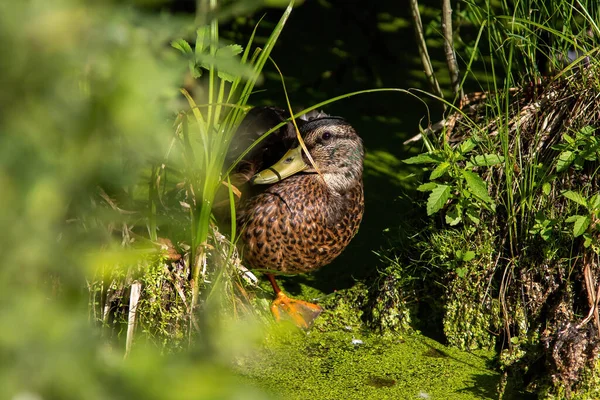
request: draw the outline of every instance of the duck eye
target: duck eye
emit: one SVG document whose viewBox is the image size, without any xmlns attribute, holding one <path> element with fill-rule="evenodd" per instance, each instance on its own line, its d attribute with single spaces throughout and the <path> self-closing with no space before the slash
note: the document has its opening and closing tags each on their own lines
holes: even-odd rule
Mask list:
<svg viewBox="0 0 600 400">
<path fill-rule="evenodd" d="M 332 134 L 328 131 L 327 131 L 323 133 L 321 137 L 323 141 L 324 140 L 329 140 L 331 138 Z"/>
</svg>

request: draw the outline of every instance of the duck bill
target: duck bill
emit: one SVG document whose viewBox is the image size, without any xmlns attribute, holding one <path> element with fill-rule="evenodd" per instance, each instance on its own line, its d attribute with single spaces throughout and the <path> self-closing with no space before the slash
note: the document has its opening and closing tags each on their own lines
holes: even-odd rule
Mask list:
<svg viewBox="0 0 600 400">
<path fill-rule="evenodd" d="M 304 162 L 302 154 L 302 147 L 299 146 L 290 150 L 275 164 L 268 168 L 257 173 L 252 179 L 252 184 L 270 184 L 278 182 L 286 178 L 309 168 L 309 166 Z"/>
</svg>

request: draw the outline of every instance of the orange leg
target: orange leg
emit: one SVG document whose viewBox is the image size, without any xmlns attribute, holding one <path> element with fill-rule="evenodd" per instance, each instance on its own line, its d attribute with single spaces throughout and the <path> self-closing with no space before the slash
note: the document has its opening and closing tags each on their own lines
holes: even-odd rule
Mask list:
<svg viewBox="0 0 600 400">
<path fill-rule="evenodd" d="M 306 329 L 310 328 L 323 309 L 318 305 L 304 301 L 295 299 L 291 299 L 281 291 L 275 280 L 275 277 L 271 274 L 266 274 L 273 287 L 276 297 L 271 306 L 271 311 L 274 317 L 278 321 L 280 321 L 282 313 L 291 319 L 298 327 Z"/>
</svg>

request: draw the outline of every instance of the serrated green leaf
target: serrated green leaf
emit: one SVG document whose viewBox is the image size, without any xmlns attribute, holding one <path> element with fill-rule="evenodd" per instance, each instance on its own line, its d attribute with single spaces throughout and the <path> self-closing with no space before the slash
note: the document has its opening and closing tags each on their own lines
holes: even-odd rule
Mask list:
<svg viewBox="0 0 600 400">
<path fill-rule="evenodd" d="M 423 192 L 430 191 L 436 188 L 437 187 L 437 183 L 433 182 L 429 182 L 422 184 L 416 189 L 419 191 Z"/>
<path fill-rule="evenodd" d="M 573 215 L 569 217 L 564 221 L 567 223 L 571 223 L 575 222 L 575 221 L 584 216 L 578 215 Z"/>
<path fill-rule="evenodd" d="M 469 191 L 475 196 L 481 200 L 489 204 L 493 203 L 492 199 L 489 195 L 487 190 L 487 186 L 483 180 L 480 176 L 470 171 L 462 170 L 462 174 L 467 184 Z"/>
<path fill-rule="evenodd" d="M 565 133 L 562 137 L 566 142 L 570 144 L 574 144 L 576 140 L 569 135 Z"/>
<path fill-rule="evenodd" d="M 226 81 L 232 82 L 240 71 L 238 71 L 242 66 L 239 62 L 236 56 L 242 53 L 243 49 L 240 45 L 232 44 L 218 49 L 216 56 L 216 61 L 219 68 L 218 73 L 218 77 Z M 247 65 L 242 67 L 247 68 Z"/>
<path fill-rule="evenodd" d="M 407 164 L 421 164 L 434 163 L 438 163 L 442 161 L 440 155 L 436 153 L 425 153 L 403 160 L 402 161 Z"/>
<path fill-rule="evenodd" d="M 438 178 L 444 175 L 450 166 L 450 162 L 443 162 L 437 166 L 432 172 L 429 179 L 433 180 Z"/>
<path fill-rule="evenodd" d="M 500 155 L 492 154 L 484 154 L 482 155 L 478 155 L 474 157 L 471 159 L 471 163 L 475 166 L 491 166 L 499 164 L 503 162 L 504 162 L 504 157 Z"/>
<path fill-rule="evenodd" d="M 593 210 L 599 209 L 600 207 L 600 194 L 596 193 L 597 194 L 593 195 L 589 201 L 589 208 Z"/>
<path fill-rule="evenodd" d="M 576 192 L 572 191 L 566 191 L 561 194 L 568 199 L 577 203 L 587 208 L 587 200 L 580 194 Z"/>
<path fill-rule="evenodd" d="M 560 153 L 557 159 L 556 168 L 557 172 L 562 172 L 566 170 L 572 164 L 576 157 L 576 154 L 571 151 L 567 150 Z"/>
<path fill-rule="evenodd" d="M 461 154 L 465 154 L 471 151 L 477 146 L 477 142 L 471 138 L 470 138 L 465 141 L 461 143 L 459 147 L 459 151 Z"/>
<path fill-rule="evenodd" d="M 580 139 L 584 139 L 592 136 L 595 132 L 595 128 L 589 125 L 582 128 L 577 132 L 576 136 Z"/>
<path fill-rule="evenodd" d="M 446 203 L 449 198 L 450 198 L 451 190 L 450 186 L 444 185 L 438 185 L 433 189 L 428 198 L 427 205 L 427 215 L 431 215 L 435 213 L 441 209 Z"/>
<path fill-rule="evenodd" d="M 584 234 L 584 246 L 585 248 L 589 248 L 593 241 L 592 237 L 588 234 Z"/>
<path fill-rule="evenodd" d="M 184 55 L 189 55 L 193 54 L 193 51 L 190 45 L 186 40 L 182 39 L 178 39 L 171 42 L 171 46 L 176 49 L 181 51 Z"/>
<path fill-rule="evenodd" d="M 217 50 L 217 57 L 221 58 L 222 57 L 226 57 L 228 58 L 233 57 L 242 53 L 243 49 L 243 47 L 239 45 L 235 44 L 231 44 L 221 48 Z"/>
<path fill-rule="evenodd" d="M 573 229 L 573 233 L 575 237 L 581 236 L 586 231 L 589 226 L 591 222 L 591 218 L 588 216 L 579 216 L 575 221 Z"/>
<path fill-rule="evenodd" d="M 446 212 L 445 219 L 446 223 L 450 225 L 451 226 L 455 226 L 459 224 L 461 222 L 462 218 L 462 211 L 461 207 L 457 205 L 453 205 L 447 213 Z"/>
<path fill-rule="evenodd" d="M 550 194 L 551 190 L 551 184 L 548 182 L 547 182 L 542 185 L 542 191 L 546 196 Z"/>
</svg>

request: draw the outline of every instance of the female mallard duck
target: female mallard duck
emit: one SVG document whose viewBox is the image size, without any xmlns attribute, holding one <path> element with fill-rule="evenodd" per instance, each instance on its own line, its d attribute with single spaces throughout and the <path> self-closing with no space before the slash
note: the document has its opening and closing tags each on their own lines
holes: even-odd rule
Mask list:
<svg viewBox="0 0 600 400">
<path fill-rule="evenodd" d="M 237 217 L 237 224 L 242 229 L 243 257 L 250 267 L 266 273 L 276 294 L 271 309 L 276 319 L 280 319 L 280 308 L 289 315 L 297 325 L 307 328 L 322 310 L 318 305 L 288 298 L 279 288 L 273 275 L 279 273 L 292 274 L 313 271 L 331 262 L 343 251 L 357 231 L 363 215 L 364 203 L 362 176 L 364 152 L 362 141 L 350 124 L 341 118 L 319 113 L 298 120 L 299 130 L 313 163 L 297 141 L 294 127 L 290 122 L 268 137 L 255 148 L 236 169 L 239 175 L 249 178 L 252 187 L 246 197 L 242 197 Z M 240 128 L 242 138 L 255 138 L 285 119 L 287 114 L 282 110 L 271 108 L 258 108 L 247 116 Z"/>
</svg>

